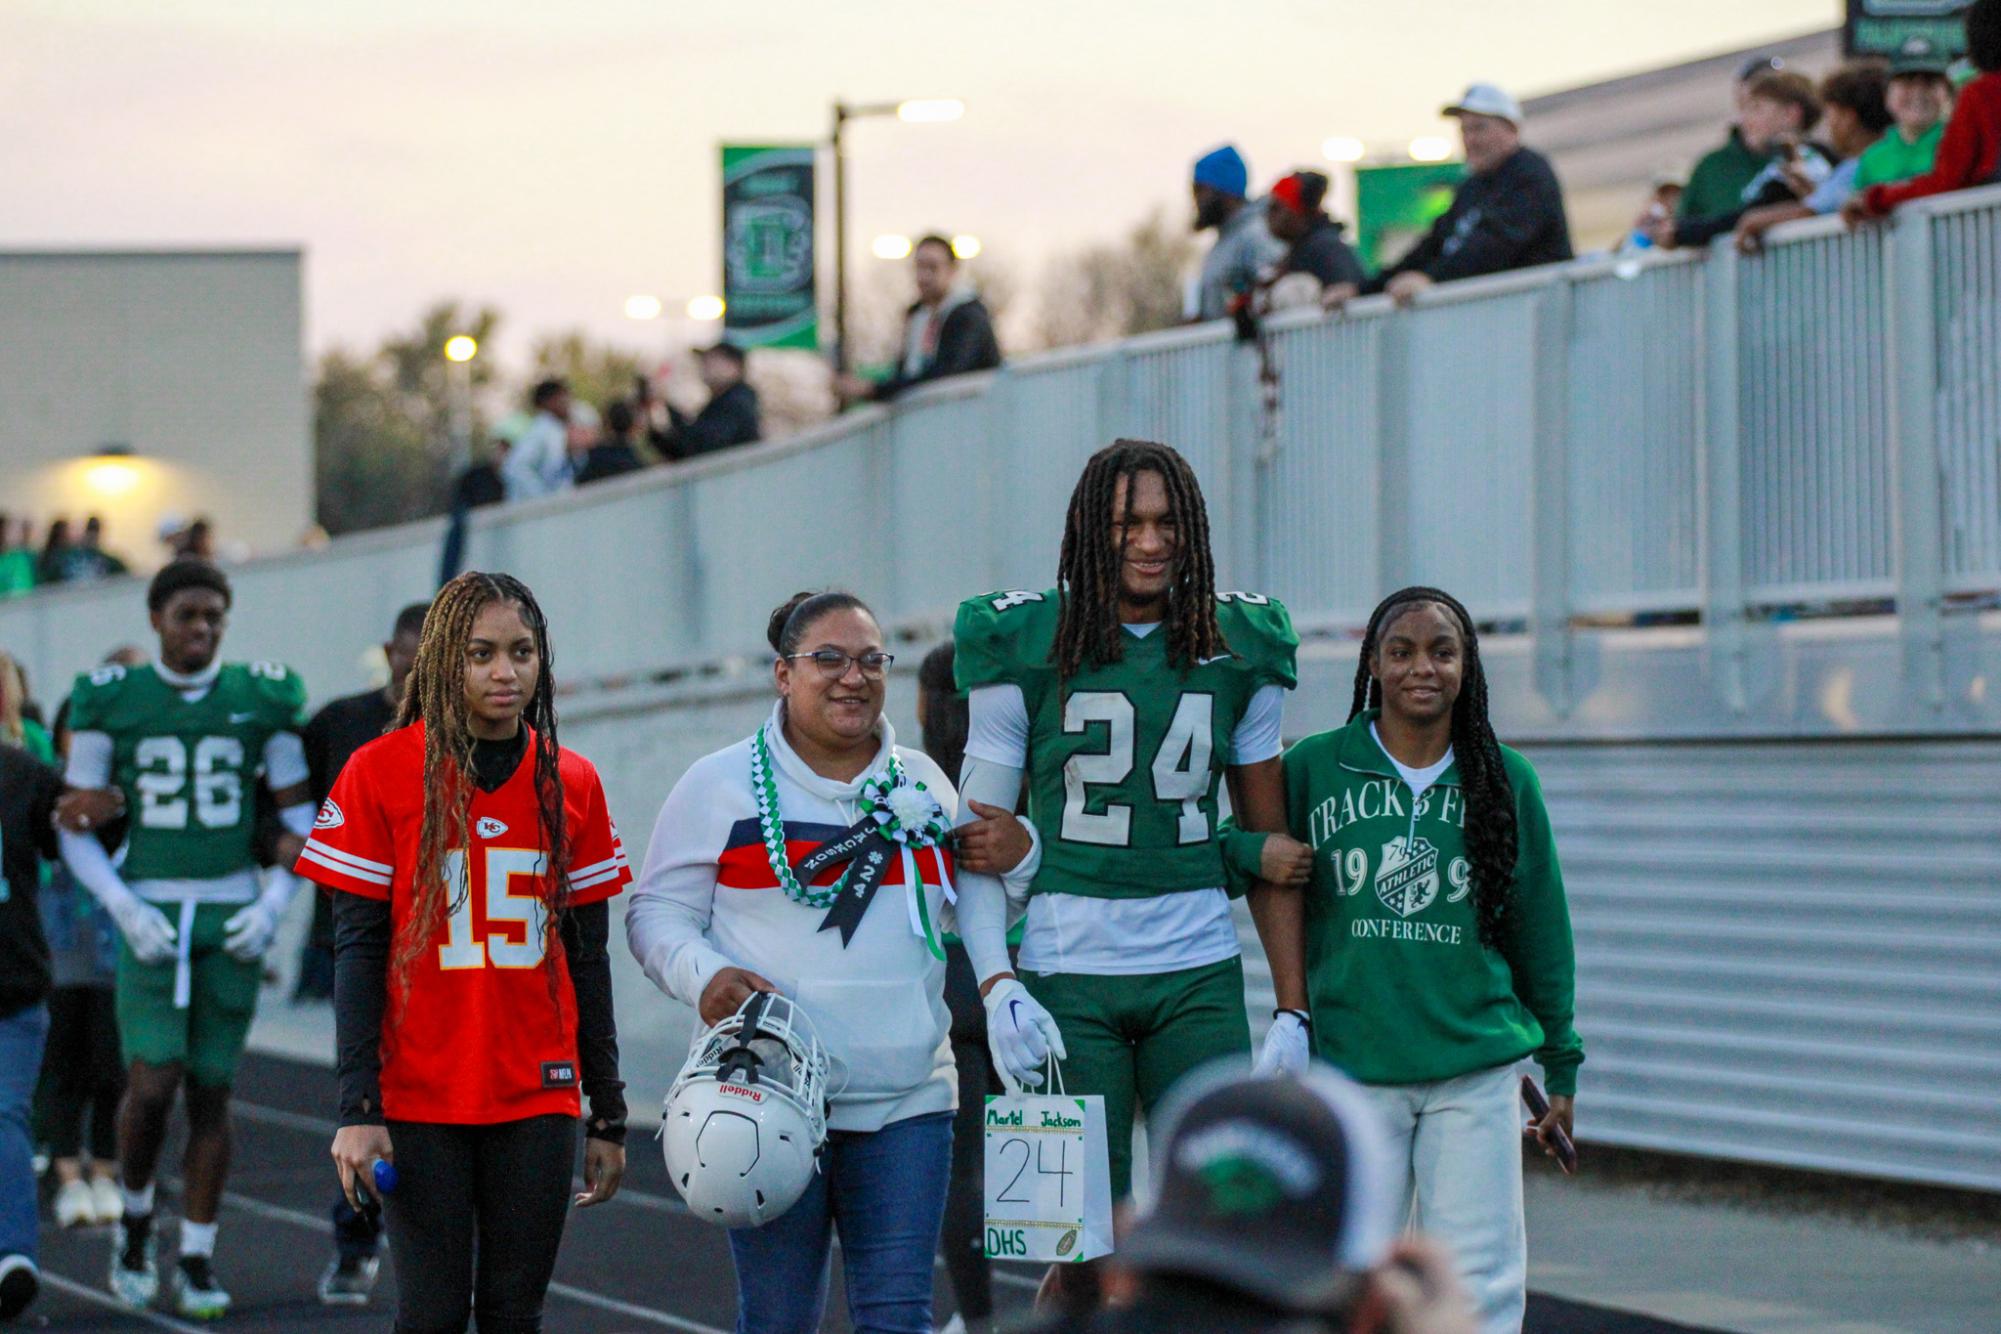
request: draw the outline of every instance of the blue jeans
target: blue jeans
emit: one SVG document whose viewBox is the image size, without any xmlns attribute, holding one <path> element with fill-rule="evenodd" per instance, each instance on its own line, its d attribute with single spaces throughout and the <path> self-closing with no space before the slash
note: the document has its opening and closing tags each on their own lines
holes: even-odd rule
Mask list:
<svg viewBox="0 0 2001 1334">
<path fill-rule="evenodd" d="M 21 1254 L 35 1261 L 38 1251 L 38 1195 L 33 1171 L 29 1116 L 49 1023 L 46 1004 L 39 1002 L 0 1019 L 0 1255 Z"/>
<path fill-rule="evenodd" d="M 857 1334 L 931 1334 L 933 1266 L 948 1185 L 953 1113 L 940 1111 L 893 1122 L 872 1133 L 831 1131 L 820 1167 L 803 1196 L 786 1214 L 762 1227 L 729 1230 L 738 1288 L 737 1334 L 813 1334 L 818 1329 L 830 1277 L 830 1241 L 835 1228 L 840 1234 L 850 1319 Z"/>
</svg>

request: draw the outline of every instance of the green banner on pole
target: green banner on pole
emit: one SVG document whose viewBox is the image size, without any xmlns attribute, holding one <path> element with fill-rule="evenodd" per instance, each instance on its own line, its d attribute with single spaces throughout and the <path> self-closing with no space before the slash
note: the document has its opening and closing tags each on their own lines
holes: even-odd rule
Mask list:
<svg viewBox="0 0 2001 1334">
<path fill-rule="evenodd" d="M 1456 162 L 1358 166 L 1356 170 L 1358 227 L 1357 242 L 1358 255 L 1371 274 L 1395 264 L 1449 208 L 1456 189 L 1465 174 L 1464 164 Z"/>
<path fill-rule="evenodd" d="M 1847 0 L 1843 47 L 1849 56 L 1879 56 L 1922 55 L 1956 59 L 1967 51 L 1963 18 L 1969 0 Z"/>
<path fill-rule="evenodd" d="M 721 148 L 724 329 L 727 340 L 744 348 L 769 347 L 818 350 L 819 338 L 815 275 L 814 196 L 815 147 L 811 145 L 725 145 Z"/>
</svg>

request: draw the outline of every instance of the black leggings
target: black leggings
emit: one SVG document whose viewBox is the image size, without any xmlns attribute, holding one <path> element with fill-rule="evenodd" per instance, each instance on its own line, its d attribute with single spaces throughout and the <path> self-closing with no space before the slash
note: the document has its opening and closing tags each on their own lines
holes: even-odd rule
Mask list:
<svg viewBox="0 0 2001 1334">
<path fill-rule="evenodd" d="M 984 1251 L 984 1097 L 1004 1090 L 992 1068 L 987 1045 L 984 1008 L 963 945 L 948 945 L 946 997 L 951 1013 L 951 1043 L 957 1071 L 959 1106 L 954 1121 L 950 1175 L 941 1235 L 941 1247 L 959 1313 L 968 1320 L 989 1318 L 993 1313 L 991 1267 Z"/>
<path fill-rule="evenodd" d="M 462 1334 L 475 1311 L 480 1334 L 540 1334 L 544 1296 L 551 1278 L 569 1206 L 580 1122 L 572 1116 L 548 1115 L 489 1125 L 389 1122 L 399 1183 L 385 1201 L 390 1245 L 398 1280 L 397 1334 Z"/>
<path fill-rule="evenodd" d="M 116 1164 L 116 1109 L 124 1090 L 125 1076 L 116 1024 L 113 989 L 106 987 L 77 986 L 56 988 L 49 997 L 50 1026 L 37 1095 L 38 1137 L 47 1143 L 52 1158 L 73 1159 L 82 1155 L 85 1114 L 90 1118 L 89 1148 L 94 1162 Z"/>
</svg>

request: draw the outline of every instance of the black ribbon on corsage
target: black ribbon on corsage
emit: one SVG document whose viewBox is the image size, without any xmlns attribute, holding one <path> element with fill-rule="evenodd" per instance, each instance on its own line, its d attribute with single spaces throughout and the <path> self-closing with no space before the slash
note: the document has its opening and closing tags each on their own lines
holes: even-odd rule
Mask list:
<svg viewBox="0 0 2001 1334">
<path fill-rule="evenodd" d="M 823 872 L 846 861 L 852 864 L 842 889 L 817 930 L 839 929 L 844 949 L 860 923 L 890 866 L 901 855 L 898 846 L 882 834 L 882 827 L 873 816 L 865 816 L 846 832 L 820 846 L 798 863 L 794 870 L 801 884 L 810 885 Z"/>
</svg>

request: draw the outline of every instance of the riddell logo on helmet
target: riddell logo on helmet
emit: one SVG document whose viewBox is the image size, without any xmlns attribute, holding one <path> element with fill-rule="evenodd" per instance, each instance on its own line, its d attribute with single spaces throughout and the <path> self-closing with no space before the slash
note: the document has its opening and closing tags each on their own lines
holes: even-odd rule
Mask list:
<svg viewBox="0 0 2001 1334">
<path fill-rule="evenodd" d="M 761 1091 L 744 1087 L 723 1083 L 718 1086 L 720 1093 L 747 1099 L 755 1103 L 761 1103 L 764 1096 Z"/>
</svg>

